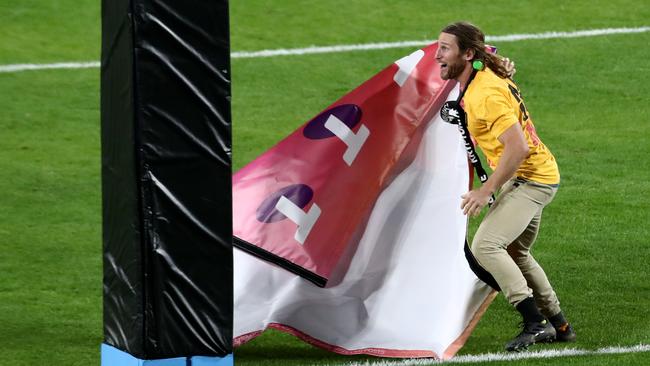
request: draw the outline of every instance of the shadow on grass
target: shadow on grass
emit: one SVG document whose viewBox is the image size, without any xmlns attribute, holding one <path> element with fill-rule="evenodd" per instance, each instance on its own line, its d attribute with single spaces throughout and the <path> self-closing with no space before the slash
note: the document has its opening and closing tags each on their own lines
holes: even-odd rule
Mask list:
<svg viewBox="0 0 650 366">
<path fill-rule="evenodd" d="M 365 355 L 345 356 L 314 347 L 286 334 L 277 331 L 269 330 L 259 337 L 235 349 L 234 353 L 236 365 L 308 365 L 331 364 L 347 364 L 353 362 L 366 362 L 371 363 L 381 361 L 385 359 Z"/>
<path fill-rule="evenodd" d="M 308 348 L 293 346 L 279 348 L 271 345 L 265 346 L 250 347 L 243 349 L 237 349 L 234 353 L 237 365 L 307 365 L 330 364 L 345 364 L 355 362 L 366 362 L 370 363 L 382 361 L 382 359 L 376 357 L 360 355 L 356 356 L 346 356 L 319 349 L 314 347 Z"/>
</svg>

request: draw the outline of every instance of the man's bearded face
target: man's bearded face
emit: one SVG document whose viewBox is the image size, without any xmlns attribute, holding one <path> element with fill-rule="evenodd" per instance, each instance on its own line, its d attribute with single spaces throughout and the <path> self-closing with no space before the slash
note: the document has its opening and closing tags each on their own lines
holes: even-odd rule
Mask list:
<svg viewBox="0 0 650 366">
<path fill-rule="evenodd" d="M 459 77 L 465 68 L 467 63 L 459 49 L 455 34 L 441 33 L 438 40 L 439 45 L 436 54 L 436 60 L 440 66 L 440 75 L 443 80 L 455 79 Z"/>
</svg>

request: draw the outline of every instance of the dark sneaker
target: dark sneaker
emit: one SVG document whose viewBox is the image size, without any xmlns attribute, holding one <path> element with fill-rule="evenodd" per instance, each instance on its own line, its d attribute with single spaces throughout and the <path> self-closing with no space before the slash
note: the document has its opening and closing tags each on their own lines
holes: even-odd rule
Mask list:
<svg viewBox="0 0 650 366">
<path fill-rule="evenodd" d="M 546 320 L 541 321 L 543 322 L 525 323 L 524 322 L 523 329 L 519 335 L 506 344 L 506 350 L 509 351 L 519 352 L 527 349 L 531 345 L 537 343 L 554 341 L 556 337 L 556 329 Z"/>
<path fill-rule="evenodd" d="M 576 334 L 574 330 L 571 325 L 567 322 L 560 326 L 555 328 L 556 332 L 556 340 L 559 342 L 574 342 L 576 339 Z"/>
</svg>

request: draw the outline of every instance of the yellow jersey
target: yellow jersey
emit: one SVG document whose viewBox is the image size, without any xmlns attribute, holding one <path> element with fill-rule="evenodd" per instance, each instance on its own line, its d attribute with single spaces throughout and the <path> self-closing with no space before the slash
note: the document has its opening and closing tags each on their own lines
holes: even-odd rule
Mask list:
<svg viewBox="0 0 650 366">
<path fill-rule="evenodd" d="M 467 114 L 467 122 L 469 132 L 484 153 L 492 170 L 497 167 L 505 146 L 497 139 L 500 135 L 513 125 L 517 124 L 521 127 L 529 147 L 529 154 L 516 172 L 517 176 L 524 179 L 546 184 L 559 184 L 560 180 L 559 170 L 554 156 L 538 137 L 532 120 L 529 115 L 517 86 L 509 79 L 502 79 L 487 67 L 478 72 L 470 84 L 463 98 L 463 107 Z"/>
</svg>

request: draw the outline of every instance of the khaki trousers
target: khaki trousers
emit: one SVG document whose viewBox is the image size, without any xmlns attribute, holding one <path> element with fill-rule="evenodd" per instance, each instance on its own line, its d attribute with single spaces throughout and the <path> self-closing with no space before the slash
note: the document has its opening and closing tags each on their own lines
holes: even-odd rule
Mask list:
<svg viewBox="0 0 650 366">
<path fill-rule="evenodd" d="M 549 317 L 561 312 L 558 299 L 542 268 L 531 255 L 530 250 L 537 236 L 543 208 L 551 202 L 557 191 L 557 187 L 516 178 L 504 184 L 496 200 L 484 218 L 475 235 L 472 244 L 472 251 L 477 260 L 486 270 L 492 274 L 508 301 L 515 306 L 524 299 L 533 295 L 542 314 Z"/>
</svg>

